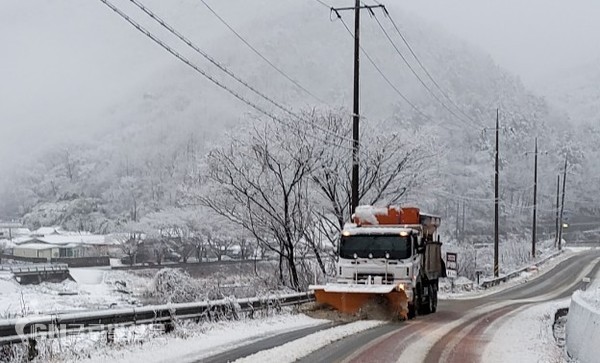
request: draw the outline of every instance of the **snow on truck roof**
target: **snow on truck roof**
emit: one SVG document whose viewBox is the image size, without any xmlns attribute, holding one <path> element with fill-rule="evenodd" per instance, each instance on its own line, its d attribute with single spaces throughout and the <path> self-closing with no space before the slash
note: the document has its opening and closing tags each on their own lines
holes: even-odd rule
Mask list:
<svg viewBox="0 0 600 363">
<path fill-rule="evenodd" d="M 395 234 L 399 234 L 403 232 L 409 233 L 416 230 L 419 226 L 415 225 L 414 227 L 405 225 L 400 226 L 390 226 L 388 225 L 384 227 L 376 226 L 359 227 L 355 224 L 346 224 L 342 233 L 344 236 L 361 235 L 376 235 Z"/>
</svg>

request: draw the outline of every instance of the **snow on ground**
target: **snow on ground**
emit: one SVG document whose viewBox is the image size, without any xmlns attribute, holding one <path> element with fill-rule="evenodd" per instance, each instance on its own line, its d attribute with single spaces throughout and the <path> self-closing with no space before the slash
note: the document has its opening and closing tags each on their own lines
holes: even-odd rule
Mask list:
<svg viewBox="0 0 600 363">
<path fill-rule="evenodd" d="M 244 358 L 236 360 L 236 362 L 243 363 L 254 363 L 275 362 L 279 363 L 290 362 L 294 362 L 299 359 L 336 341 L 357 333 L 387 323 L 383 321 L 359 321 L 345 325 L 339 326 L 314 333 L 304 337 L 274 348 L 262 351 Z"/>
<path fill-rule="evenodd" d="M 106 309 L 117 306 L 129 306 L 139 303 L 132 296 L 147 285 L 148 280 L 122 271 L 112 271 L 106 268 L 71 268 L 70 272 L 75 281 L 67 280 L 60 283 L 45 282 L 38 285 L 21 285 L 12 278 L 12 274 L 6 273 L 0 274 L 0 316 L 4 318 L 34 314 L 40 314 L 72 311 L 77 310 L 89 310 Z M 120 285 L 115 283 L 120 280 Z"/>
<path fill-rule="evenodd" d="M 299 314 L 284 314 L 256 320 L 250 319 L 235 321 L 197 324 L 198 330 L 186 332 L 192 336 L 183 338 L 171 335 L 163 335 L 139 345 L 127 345 L 117 349 L 113 347 L 106 347 L 100 351 L 90 353 L 92 358 L 84 361 L 90 363 L 111 362 L 192 362 L 233 349 L 237 347 L 253 343 L 259 340 L 287 332 L 330 322 L 326 320 L 315 319 Z M 369 324 L 364 324 L 363 329 L 367 328 Z"/>
<path fill-rule="evenodd" d="M 490 329 L 494 334 L 483 355 L 485 363 L 516 362 L 531 362 L 556 363 L 565 362 L 565 354 L 562 349 L 558 347 L 553 335 L 552 326 L 554 322 L 554 315 L 558 309 L 569 307 L 571 298 L 567 298 L 524 307 L 517 310 L 505 320 L 492 325 Z M 587 296 L 591 305 L 595 300 L 600 311 L 600 271 L 595 276 L 591 276 L 591 282 L 586 291 L 578 291 L 581 297 Z M 582 249 L 573 249 L 578 253 Z"/>
<path fill-rule="evenodd" d="M 571 257 L 576 254 L 589 249 L 589 248 L 566 247 L 562 254 L 550 259 L 546 262 L 538 267 L 533 267 L 530 271 L 526 271 L 522 273 L 517 277 L 506 282 L 486 289 L 479 288 L 476 284 L 465 278 L 459 277 L 455 282 L 455 292 L 439 292 L 439 299 L 468 299 L 481 297 L 490 295 L 521 284 L 525 283 L 542 275 L 551 270 L 561 262 Z M 448 279 L 443 279 L 442 284 L 447 285 L 450 283 Z"/>
<path fill-rule="evenodd" d="M 591 308 L 600 313 L 600 271 L 597 276 L 593 278 L 589 285 L 585 291 L 578 292 L 579 295 L 584 302 L 588 304 Z"/>
<path fill-rule="evenodd" d="M 505 319 L 492 324 L 488 329 L 494 333 L 483 354 L 483 363 L 502 363 L 507 362 L 522 363 L 558 363 L 564 361 L 562 349 L 558 347 L 553 336 L 552 326 L 554 321 L 554 314 L 560 308 L 568 307 L 570 299 L 564 299 L 520 308 Z"/>
</svg>

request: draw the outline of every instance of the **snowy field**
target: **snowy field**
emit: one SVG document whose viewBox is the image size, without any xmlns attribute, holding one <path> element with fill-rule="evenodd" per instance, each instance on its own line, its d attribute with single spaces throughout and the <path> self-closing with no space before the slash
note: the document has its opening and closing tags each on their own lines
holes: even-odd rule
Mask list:
<svg viewBox="0 0 600 363">
<path fill-rule="evenodd" d="M 75 281 L 68 280 L 61 283 L 53 283 L 47 282 L 37 285 L 21 285 L 15 281 L 9 273 L 0 273 L 0 315 L 5 318 L 9 317 L 74 311 L 81 310 L 94 310 L 136 305 L 141 303 L 135 296 L 141 295 L 148 285 L 149 280 L 123 271 L 112 271 L 108 268 L 71 268 L 70 272 Z"/>
</svg>

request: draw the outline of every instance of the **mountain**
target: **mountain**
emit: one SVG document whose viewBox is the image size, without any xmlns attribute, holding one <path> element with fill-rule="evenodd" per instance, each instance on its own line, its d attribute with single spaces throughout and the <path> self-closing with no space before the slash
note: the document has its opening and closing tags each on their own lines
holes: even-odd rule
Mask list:
<svg viewBox="0 0 600 363">
<path fill-rule="evenodd" d="M 600 59 L 574 68 L 564 70 L 560 73 L 551 75 L 540 81 L 535 85 L 535 90 L 547 98 L 549 102 L 564 110 L 569 116 L 572 121 L 577 124 L 597 124 L 600 120 L 600 90 L 597 85 L 600 83 Z"/>
<path fill-rule="evenodd" d="M 31 16 L 34 29 L 24 33 L 38 35 L 50 24 L 63 24 L 62 40 L 56 40 L 55 47 L 65 52 L 52 55 L 58 68 L 61 59 L 69 59 L 66 68 L 73 66 L 72 78 L 82 75 L 94 86 L 75 83 L 90 92 L 78 92 L 62 85 L 59 90 L 83 103 L 69 114 L 78 131 L 53 141 L 38 158 L 19 169 L 7 179 L 3 201 L 4 214 L 25 216 L 28 224 L 56 222 L 91 230 L 107 229 L 150 212 L 177 205 L 177 187 L 197 169 L 206 150 L 225 141 L 224 133 L 262 115 L 158 47 L 101 3 L 55 0 L 48 4 L 23 5 L 12 2 L 15 18 L 23 20 L 28 5 L 37 9 Z M 564 115 L 526 89 L 518 78 L 497 66 L 488 54 L 419 20 L 396 3 L 388 5 L 390 14 L 431 76 L 444 91 L 440 91 L 412 57 L 390 21 L 379 11 L 376 18 L 363 13 L 361 44 L 387 78 L 419 111 L 415 110 L 385 81 L 363 53 L 361 60 L 361 122 L 382 124 L 391 131 L 417 130 L 426 142 L 435 143 L 445 153 L 430 157 L 437 173 L 428 190 L 413 191 L 411 198 L 430 209 L 453 217 L 456 204 L 467 200 L 471 217 L 492 214 L 493 178 L 493 130 L 497 107 L 501 117 L 502 198 L 507 201 L 504 208 L 520 212 L 519 223 L 530 213 L 521 209 L 529 203 L 531 158 L 522 156 L 532 149 L 534 136 L 552 153 L 547 160 L 557 164 L 565 148 Z M 271 62 L 317 97 L 311 96 L 285 78 L 249 49 L 203 5 L 195 0 L 161 1 L 149 0 L 145 4 L 228 69 L 278 103 L 295 109 L 342 109 L 350 116 L 352 91 L 353 39 L 339 19 L 317 1 L 273 0 L 210 2 L 210 6 Z M 219 82 L 267 112 L 282 114 L 281 110 L 229 78 L 201 56 L 184 46 L 127 1 L 114 3 Z M 62 111 L 32 114 L 48 125 L 62 125 Z M 378 19 L 422 81 L 406 66 L 379 27 Z M 555 181 L 555 170 L 542 170 L 540 177 Z M 353 29 L 351 13 L 341 13 L 346 24 Z M 11 21 L 10 25 L 22 30 L 30 23 Z M 84 32 L 74 39 L 66 35 L 75 29 Z M 550 182 L 541 189 L 551 195 L 554 186 Z"/>
</svg>

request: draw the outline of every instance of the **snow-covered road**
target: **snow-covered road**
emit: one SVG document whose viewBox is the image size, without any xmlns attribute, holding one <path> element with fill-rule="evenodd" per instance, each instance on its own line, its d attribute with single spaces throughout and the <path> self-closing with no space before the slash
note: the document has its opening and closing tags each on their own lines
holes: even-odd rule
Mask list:
<svg viewBox="0 0 600 363">
<path fill-rule="evenodd" d="M 327 322 L 300 315 L 283 315 L 265 319 L 209 324 L 204 330 L 182 337 L 164 335 L 145 343 L 142 347 L 118 346 L 89 361 L 96 362 L 153 362 L 157 361 L 206 362 L 233 361 L 241 357 L 240 362 L 318 362 L 333 361 L 356 362 L 479 362 L 488 363 L 511 362 L 560 362 L 562 351 L 554 344 L 551 328 L 556 308 L 567 306 L 570 294 L 579 287 L 582 277 L 597 274 L 600 267 L 600 251 L 590 251 L 553 264 L 554 268 L 534 279 L 491 294 L 473 298 L 440 301 L 438 313 L 399 323 L 385 323 L 378 321 L 363 321 L 342 325 L 322 325 Z"/>
</svg>

